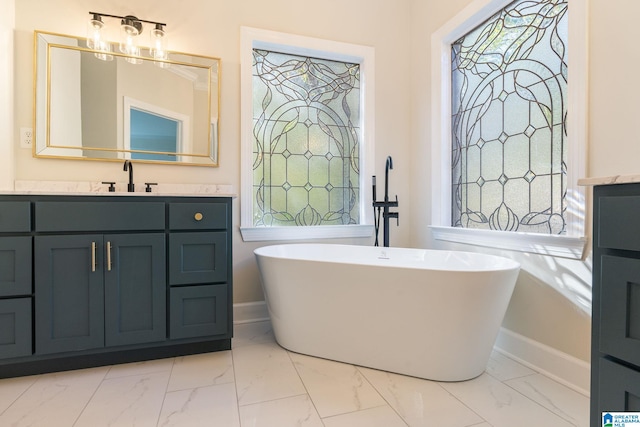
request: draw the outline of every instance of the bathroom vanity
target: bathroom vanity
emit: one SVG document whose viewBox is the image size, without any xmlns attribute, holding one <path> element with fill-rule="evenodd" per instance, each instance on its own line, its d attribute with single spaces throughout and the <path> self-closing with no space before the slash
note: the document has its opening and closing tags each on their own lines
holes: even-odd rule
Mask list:
<svg viewBox="0 0 640 427">
<path fill-rule="evenodd" d="M 115 195 L 0 195 L 0 378 L 213 351 L 230 349 L 232 333 L 232 274 L 231 197 L 193 196 Z"/>
<path fill-rule="evenodd" d="M 640 411 L 640 199 L 640 183 L 594 185 L 593 270 L 593 300 L 592 331 L 591 426 L 602 426 L 602 412 Z"/>
</svg>

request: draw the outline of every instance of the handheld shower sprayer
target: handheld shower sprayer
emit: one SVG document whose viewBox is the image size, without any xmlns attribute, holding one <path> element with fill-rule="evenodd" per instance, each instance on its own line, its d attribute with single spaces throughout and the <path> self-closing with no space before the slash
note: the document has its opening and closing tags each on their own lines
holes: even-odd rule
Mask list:
<svg viewBox="0 0 640 427">
<path fill-rule="evenodd" d="M 383 238 L 383 245 L 388 248 L 389 244 L 389 219 L 394 217 L 397 221 L 399 217 L 398 212 L 390 212 L 389 208 L 398 206 L 397 195 L 395 201 L 389 201 L 388 191 L 389 185 L 388 179 L 389 177 L 389 170 L 393 168 L 392 156 L 388 156 L 386 160 L 385 171 L 385 187 L 384 200 L 381 202 L 377 201 L 376 190 L 376 176 L 372 176 L 372 190 L 374 214 L 375 240 L 374 246 L 378 246 L 378 234 L 380 223 L 380 217 L 382 213 L 384 221 Z"/>
<path fill-rule="evenodd" d="M 374 202 L 377 199 L 376 192 L 376 175 L 372 176 L 372 196 Z"/>
<path fill-rule="evenodd" d="M 389 172 L 390 168 L 391 170 L 393 169 L 393 165 L 392 156 L 388 156 L 386 161 L 385 174 L 385 194 L 384 201 L 388 203 L 388 185 L 389 187 L 388 180 Z"/>
</svg>

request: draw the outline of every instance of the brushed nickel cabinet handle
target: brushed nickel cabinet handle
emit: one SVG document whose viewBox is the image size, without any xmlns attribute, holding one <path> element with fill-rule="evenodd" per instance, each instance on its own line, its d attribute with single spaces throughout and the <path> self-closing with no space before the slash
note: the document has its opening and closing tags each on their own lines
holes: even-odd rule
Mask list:
<svg viewBox="0 0 640 427">
<path fill-rule="evenodd" d="M 112 267 L 111 252 L 111 248 L 112 248 L 110 241 L 107 241 L 106 247 L 107 255 L 107 270 L 110 271 L 111 271 Z"/>
<path fill-rule="evenodd" d="M 201 221 L 203 218 L 203 214 L 199 212 L 198 212 L 194 215 L 194 219 L 197 221 Z"/>
<path fill-rule="evenodd" d="M 94 272 L 96 271 L 96 242 L 92 242 L 91 245 L 91 271 Z"/>
</svg>

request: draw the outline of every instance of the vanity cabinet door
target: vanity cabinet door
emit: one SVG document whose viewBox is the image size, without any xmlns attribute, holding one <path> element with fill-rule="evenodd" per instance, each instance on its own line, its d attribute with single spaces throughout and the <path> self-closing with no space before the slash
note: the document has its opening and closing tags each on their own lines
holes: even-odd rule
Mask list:
<svg viewBox="0 0 640 427">
<path fill-rule="evenodd" d="M 640 367 L 640 259 L 603 255 L 601 261 L 600 316 L 599 347 L 600 351 Z"/>
<path fill-rule="evenodd" d="M 133 234 L 105 235 L 105 307 L 105 346 L 124 345 L 166 340 L 166 299 L 165 236 L 162 232 L 151 234 Z"/>
<path fill-rule="evenodd" d="M 68 236 L 35 236 L 34 244 L 35 328 L 35 354 L 42 354 L 98 348 L 104 346 L 104 330 L 103 257 L 103 235 L 70 235 Z"/>
<path fill-rule="evenodd" d="M 32 306 L 30 297 L 21 298 L 0 299 L 0 359 L 24 356 L 28 356 L 32 354 L 32 318 L 31 314 Z"/>
<path fill-rule="evenodd" d="M 32 241 L 30 236 L 17 236 L 15 237 L 0 237 L 0 296 L 16 296 L 31 295 L 32 291 Z"/>
<path fill-rule="evenodd" d="M 212 336 L 228 333 L 227 288 L 225 284 L 221 285 L 207 285 L 174 287 L 170 288 L 170 338 L 175 339 Z"/>
<path fill-rule="evenodd" d="M 636 412 L 640 412 L 640 371 L 627 367 L 601 357 L 600 359 L 593 362 L 599 365 L 600 373 L 598 382 L 598 386 L 600 391 L 598 401 L 593 403 L 598 405 L 597 413 L 608 412 L 623 412 L 627 411 Z"/>
</svg>

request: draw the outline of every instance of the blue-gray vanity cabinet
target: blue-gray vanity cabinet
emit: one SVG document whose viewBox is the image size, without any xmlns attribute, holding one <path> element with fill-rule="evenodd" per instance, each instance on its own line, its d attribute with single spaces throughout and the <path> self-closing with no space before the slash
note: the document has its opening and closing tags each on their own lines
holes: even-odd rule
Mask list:
<svg viewBox="0 0 640 427">
<path fill-rule="evenodd" d="M 640 217 L 640 183 L 594 186 L 593 263 L 591 385 L 591 427 L 602 426 L 602 412 L 640 411 L 640 234 Z"/>
<path fill-rule="evenodd" d="M 0 195 L 0 378 L 145 360 L 230 349 L 232 334 L 232 268 L 231 197 L 176 197 L 152 195 L 104 195 L 97 196 L 25 195 Z"/>
</svg>

